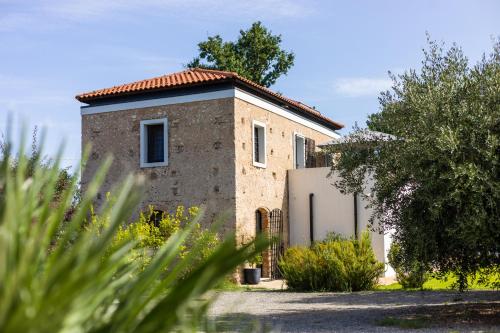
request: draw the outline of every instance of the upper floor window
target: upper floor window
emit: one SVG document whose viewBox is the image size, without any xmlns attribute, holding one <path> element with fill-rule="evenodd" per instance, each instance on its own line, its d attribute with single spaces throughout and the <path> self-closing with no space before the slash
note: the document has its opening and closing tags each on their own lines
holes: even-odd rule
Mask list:
<svg viewBox="0 0 500 333">
<path fill-rule="evenodd" d="M 140 163 L 141 167 L 149 167 L 164 166 L 168 165 L 168 135 L 167 118 L 158 119 L 144 120 L 140 122 Z"/>
<path fill-rule="evenodd" d="M 259 167 L 266 168 L 266 125 L 263 123 L 257 121 L 253 121 L 253 125 L 252 129 L 253 129 L 252 135 L 253 141 L 253 165 Z"/>
<path fill-rule="evenodd" d="M 294 168 L 298 169 L 303 168 L 304 168 L 306 163 L 305 148 L 305 137 L 297 133 L 294 133 Z"/>
</svg>

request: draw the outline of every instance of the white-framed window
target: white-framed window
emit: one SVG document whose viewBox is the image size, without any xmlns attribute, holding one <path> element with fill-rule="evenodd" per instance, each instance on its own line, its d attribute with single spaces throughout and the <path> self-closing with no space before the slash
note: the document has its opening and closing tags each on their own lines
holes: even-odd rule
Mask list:
<svg viewBox="0 0 500 333">
<path fill-rule="evenodd" d="M 140 167 L 149 167 L 168 166 L 168 122 L 167 118 L 162 118 L 160 119 L 141 120 L 140 125 Z"/>
<path fill-rule="evenodd" d="M 252 123 L 252 137 L 253 165 L 258 167 L 265 168 L 266 166 L 266 126 L 264 123 L 254 120 Z"/>
<path fill-rule="evenodd" d="M 294 168 L 296 169 L 305 168 L 305 137 L 302 135 L 298 133 L 294 132 L 293 139 L 294 161 Z"/>
</svg>

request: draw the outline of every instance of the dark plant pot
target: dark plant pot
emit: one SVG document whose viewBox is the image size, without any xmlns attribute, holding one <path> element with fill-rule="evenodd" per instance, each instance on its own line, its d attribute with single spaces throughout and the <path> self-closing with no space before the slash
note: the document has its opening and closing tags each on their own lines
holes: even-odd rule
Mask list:
<svg viewBox="0 0 500 333">
<path fill-rule="evenodd" d="M 245 268 L 244 271 L 244 279 L 246 284 L 256 285 L 257 284 L 260 282 L 261 274 L 261 268 Z"/>
</svg>

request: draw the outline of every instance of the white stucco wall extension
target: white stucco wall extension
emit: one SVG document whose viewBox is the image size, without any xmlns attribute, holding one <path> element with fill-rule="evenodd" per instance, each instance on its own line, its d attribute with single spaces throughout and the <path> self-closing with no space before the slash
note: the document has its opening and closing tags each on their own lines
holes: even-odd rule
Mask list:
<svg viewBox="0 0 500 333">
<path fill-rule="evenodd" d="M 326 167 L 322 168 L 308 168 L 288 170 L 289 194 L 289 205 L 290 245 L 310 245 L 310 202 L 312 202 L 312 210 L 313 240 L 323 240 L 329 232 L 335 232 L 348 237 L 353 236 L 355 232 L 355 208 L 354 195 L 343 195 L 333 184 L 338 178 L 334 175 L 327 177 L 331 168 Z M 386 235 L 371 231 L 373 247 L 377 260 L 386 264 L 386 271 L 385 276 L 393 276 L 394 272 L 391 267 L 387 265 L 387 252 L 390 246 L 391 240 L 390 233 Z M 366 208 L 367 203 L 358 196 L 357 201 L 357 215 L 358 235 L 367 228 L 372 209 Z"/>
</svg>

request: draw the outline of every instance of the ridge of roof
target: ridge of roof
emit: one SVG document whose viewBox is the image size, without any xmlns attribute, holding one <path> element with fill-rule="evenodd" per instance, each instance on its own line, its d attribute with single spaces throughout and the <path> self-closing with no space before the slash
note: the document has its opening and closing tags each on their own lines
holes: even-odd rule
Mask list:
<svg viewBox="0 0 500 333">
<path fill-rule="evenodd" d="M 236 72 L 230 71 L 219 70 L 206 68 L 196 67 L 188 69 L 189 70 L 202 72 L 206 72 L 217 73 L 223 75 L 239 76 Z"/>
<path fill-rule="evenodd" d="M 120 85 L 116 85 L 109 88 L 100 89 L 76 95 L 75 97 L 79 102 L 87 103 L 101 98 L 119 96 L 135 93 L 155 91 L 184 86 L 221 81 L 232 80 L 238 81 L 245 85 L 271 96 L 298 109 L 323 120 L 329 123 L 338 129 L 344 128 L 343 124 L 336 122 L 325 116 L 315 109 L 301 102 L 291 99 L 273 91 L 233 72 L 213 69 L 197 68 L 190 68 L 186 70 L 151 78 Z"/>
</svg>

